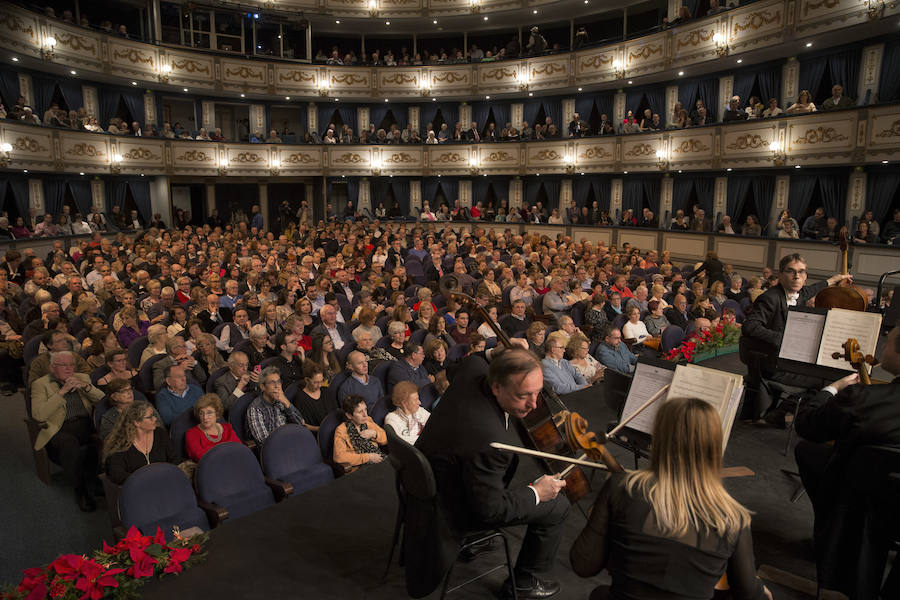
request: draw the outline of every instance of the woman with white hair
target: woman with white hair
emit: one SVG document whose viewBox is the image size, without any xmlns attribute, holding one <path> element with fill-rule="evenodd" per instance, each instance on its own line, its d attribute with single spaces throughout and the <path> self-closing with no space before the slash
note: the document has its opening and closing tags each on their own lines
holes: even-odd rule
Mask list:
<svg viewBox="0 0 900 600">
<path fill-rule="evenodd" d="M 425 142 L 425 144 L 438 144 L 438 141 L 433 130 L 429 130 Z"/>
</svg>

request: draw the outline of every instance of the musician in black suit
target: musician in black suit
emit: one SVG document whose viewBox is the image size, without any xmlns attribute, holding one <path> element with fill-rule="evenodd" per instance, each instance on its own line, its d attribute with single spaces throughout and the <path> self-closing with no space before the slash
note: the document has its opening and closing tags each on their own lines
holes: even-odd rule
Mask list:
<svg viewBox="0 0 900 600">
<path fill-rule="evenodd" d="M 543 377 L 540 363 L 532 353 L 520 347 L 503 351 L 491 361 L 489 369 L 482 357 L 477 355 L 467 358 L 458 370 L 458 374 L 430 418 L 416 445 L 429 460 L 435 475 L 440 502 L 456 532 L 468 532 L 527 523 L 528 527 L 515 567 L 517 598 L 544 598 L 559 592 L 559 583 L 535 576 L 551 569 L 561 538 L 563 524 L 569 509 L 569 501 L 559 493 L 566 483 L 551 476 L 543 476 L 530 485 L 511 484 L 518 464 L 518 456 L 491 448 L 489 444 L 495 441 L 521 446 L 515 422 L 535 409 L 543 386 Z M 503 588 L 504 595 L 511 597 L 511 587 L 508 579 Z"/>
<path fill-rule="evenodd" d="M 825 281 L 807 285 L 807 267 L 805 259 L 797 253 L 784 256 L 779 263 L 779 283 L 769 289 L 757 298 L 745 320 L 740 343 L 740 358 L 748 367 L 748 395 L 743 414 L 744 418 L 758 419 L 772 406 L 772 400 L 766 385 L 766 380 L 781 381 L 796 386 L 814 386 L 819 384 L 800 375 L 776 372 L 776 360 L 780 349 L 789 306 L 806 306 L 807 302 L 828 286 L 849 278 L 849 275 L 837 274 Z"/>
<path fill-rule="evenodd" d="M 879 385 L 861 385 L 857 374 L 850 375 L 827 386 L 802 405 L 795 424 L 797 433 L 803 438 L 794 449 L 801 479 L 814 507 L 817 563 L 821 585 L 855 596 L 845 586 L 855 586 L 854 577 L 873 568 L 880 576 L 884 565 L 868 564 L 878 553 L 865 550 L 879 543 L 861 523 L 862 518 L 872 509 L 864 491 L 852 483 L 857 469 L 853 456 L 862 446 L 887 446 L 900 447 L 900 376 L 900 326 L 895 326 L 888 336 L 882 355 L 882 367 L 896 377 L 891 383 Z M 868 465 L 877 470 L 880 465 Z"/>
</svg>

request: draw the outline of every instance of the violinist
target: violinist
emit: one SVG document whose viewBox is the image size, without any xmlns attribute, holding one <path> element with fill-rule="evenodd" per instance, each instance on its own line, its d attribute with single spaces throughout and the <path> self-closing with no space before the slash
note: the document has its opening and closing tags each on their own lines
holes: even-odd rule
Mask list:
<svg viewBox="0 0 900 600">
<path fill-rule="evenodd" d="M 900 325 L 895 325 L 888 336 L 883 350 L 881 362 L 883 368 L 896 377 L 890 383 L 878 385 L 861 385 L 857 374 L 847 376 L 825 387 L 801 406 L 795 426 L 797 433 L 804 439 L 795 447 L 795 456 L 802 481 L 812 503 L 814 510 L 818 562 L 820 535 L 823 526 L 847 521 L 847 511 L 863 512 L 866 502 L 860 493 L 859 503 L 847 505 L 840 502 L 841 492 L 851 475 L 848 471 L 848 465 L 855 452 L 862 446 L 889 446 L 900 447 L 900 342 Z M 857 562 L 854 556 L 869 556 L 857 546 L 846 544 L 846 564 L 855 566 Z M 836 566 L 819 564 L 819 573 L 825 573 Z M 861 534 L 857 538 L 857 544 L 865 541 L 866 536 Z M 833 546 L 844 549 L 845 545 Z"/>
<path fill-rule="evenodd" d="M 661 598 L 710 598 L 721 575 L 726 572 L 732 597 L 738 600 L 771 600 L 771 594 L 756 576 L 749 511 L 728 494 L 721 481 L 723 435 L 719 416 L 711 405 L 699 399 L 675 398 L 661 404 L 655 417 L 650 467 L 629 473 L 612 473 L 601 490 L 585 527 L 571 548 L 570 558 L 574 571 L 582 577 L 593 577 L 606 567 L 612 578 L 611 588 L 596 588 L 590 600 L 622 599 L 645 600 Z"/>
<path fill-rule="evenodd" d="M 518 457 L 490 447 L 492 441 L 521 446 L 515 421 L 526 416 L 536 408 L 543 384 L 541 364 L 531 352 L 521 347 L 513 347 L 490 357 L 490 366 L 481 355 L 473 355 L 464 360 L 452 385 L 443 396 L 415 445 L 429 459 L 435 476 L 440 504 L 446 511 L 453 529 L 460 536 L 467 532 L 524 524 L 528 526 L 515 566 L 516 596 L 521 599 L 547 598 L 560 590 L 560 583 L 537 576 L 551 570 L 561 539 L 563 526 L 571 504 L 561 492 L 566 482 L 545 474 L 530 485 L 512 484 L 518 463 Z M 502 588 L 502 597 L 512 597 L 512 583 L 507 579 Z M 456 552 L 444 552 L 447 559 L 441 572 L 445 573 Z M 446 540 L 448 546 L 461 540 Z M 417 550 L 410 548 L 406 555 L 412 555 Z"/>
<path fill-rule="evenodd" d="M 780 349 L 789 306 L 806 306 L 807 302 L 828 286 L 850 279 L 849 275 L 836 274 L 825 281 L 807 285 L 808 274 L 806 261 L 801 255 L 794 253 L 781 258 L 778 270 L 778 282 L 757 298 L 745 320 L 740 343 L 741 360 L 748 366 L 748 395 L 743 417 L 754 420 L 761 418 L 771 407 L 771 414 L 766 416 L 768 420 L 783 423 L 784 410 L 774 406 L 766 385 L 767 380 L 782 380 L 793 385 L 811 387 L 821 385 L 820 381 L 813 381 L 796 374 L 787 375 L 776 371 L 775 361 Z"/>
</svg>

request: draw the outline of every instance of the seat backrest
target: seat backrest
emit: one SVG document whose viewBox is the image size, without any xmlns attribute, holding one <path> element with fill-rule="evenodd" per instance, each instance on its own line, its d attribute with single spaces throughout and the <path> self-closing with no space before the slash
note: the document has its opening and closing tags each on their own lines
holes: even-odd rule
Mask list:
<svg viewBox="0 0 900 600">
<path fill-rule="evenodd" d="M 532 304 L 532 309 L 536 315 L 540 315 L 544 314 L 543 309 L 543 304 L 545 296 L 543 295 L 538 295 L 534 300 Z"/>
<path fill-rule="evenodd" d="M 412 332 L 409 339 L 410 342 L 422 345 L 428 332 L 427 329 L 419 329 Z"/>
<path fill-rule="evenodd" d="M 186 446 L 185 440 L 187 431 L 197 424 L 192 407 L 179 414 L 169 425 L 169 432 L 170 438 L 180 458 L 183 460 L 187 459 Z"/>
<path fill-rule="evenodd" d="M 386 396 L 382 396 L 375 404 L 369 413 L 369 417 L 371 417 L 374 422 L 380 426 L 383 426 L 386 417 L 393 407 L 390 399 Z"/>
<path fill-rule="evenodd" d="M 137 378 L 137 383 L 140 390 L 146 393 L 150 393 L 154 392 L 153 371 L 153 365 L 157 362 L 167 357 L 167 354 L 160 354 L 149 358 L 140 369 Z"/>
<path fill-rule="evenodd" d="M 465 343 L 457 343 L 450 348 L 446 359 L 452 362 L 456 362 L 462 359 L 466 354 L 469 350 L 469 345 Z"/>
<path fill-rule="evenodd" d="M 320 424 L 317 439 L 320 452 L 324 460 L 328 462 L 332 461 L 333 455 L 334 434 L 337 428 L 343 420 L 343 415 L 339 408 L 329 412 Z"/>
<path fill-rule="evenodd" d="M 122 486 L 118 500 L 119 513 L 124 527 L 136 526 L 144 535 L 154 535 L 156 531 L 145 531 L 141 528 L 152 523 L 164 522 L 187 510 L 198 509 L 197 500 L 189 479 L 178 467 L 169 463 L 154 463 L 143 467 L 131 474 Z M 172 525 L 184 525 L 174 521 L 162 527 L 165 534 L 171 537 Z M 204 525 L 209 529 L 208 520 Z"/>
<path fill-rule="evenodd" d="M 439 394 L 434 383 L 430 383 L 419 388 L 419 399 L 422 407 L 429 411 L 431 410 L 433 405 Z"/>
<path fill-rule="evenodd" d="M 684 339 L 685 333 L 681 327 L 673 325 L 669 325 L 663 332 L 661 338 L 661 352 L 668 352 L 680 345 Z"/>
<path fill-rule="evenodd" d="M 349 321 L 353 311 L 350 301 L 345 295 L 341 293 L 342 294 L 336 294 L 336 296 L 341 313 L 345 321 Z"/>
<path fill-rule="evenodd" d="M 140 359 L 143 352 L 149 344 L 148 336 L 141 336 L 129 345 L 127 353 L 127 361 L 130 367 L 137 370 L 140 366 Z"/>
<path fill-rule="evenodd" d="M 339 373 L 329 382 L 329 387 L 322 389 L 326 397 L 327 406 L 331 407 L 335 407 L 339 406 L 338 399 L 340 396 L 340 389 L 347 381 L 351 375 L 350 370 L 344 370 Z"/>
<path fill-rule="evenodd" d="M 274 496 L 265 482 L 263 473 L 253 451 L 244 445 L 232 442 L 226 442 L 215 446 L 206 453 L 198 464 L 195 479 L 198 497 L 202 500 L 224 506 L 232 517 L 242 516 L 274 504 Z M 235 512 L 232 501 L 237 498 L 241 498 L 241 512 Z M 245 500 L 248 492 L 255 492 L 259 495 L 250 504 Z"/>
<path fill-rule="evenodd" d="M 42 335 L 36 335 L 25 343 L 23 350 L 23 360 L 25 365 L 29 367 L 32 360 L 37 357 L 43 337 Z"/>
<path fill-rule="evenodd" d="M 100 425 L 103 416 L 111 407 L 108 400 L 108 397 L 104 397 L 94 406 L 94 410 L 93 417 L 96 431 L 100 431 Z"/>
<path fill-rule="evenodd" d="M 247 410 L 251 403 L 256 398 L 256 394 L 245 394 L 234 403 L 228 413 L 228 421 L 231 425 L 239 439 L 246 442 L 249 438 L 245 423 Z"/>
<path fill-rule="evenodd" d="M 391 315 L 383 315 L 376 320 L 376 325 L 382 332 L 386 332 L 386 328 L 391 319 Z"/>
<path fill-rule="evenodd" d="M 226 366 L 223 366 L 215 371 L 209 376 L 205 385 L 205 389 L 206 393 L 215 393 L 215 383 L 217 379 L 226 373 L 230 369 Z"/>
<path fill-rule="evenodd" d="M 387 383 L 387 375 L 390 369 L 393 365 L 395 361 L 386 361 L 381 362 L 375 366 L 371 373 L 371 375 L 379 379 L 383 383 Z"/>
<path fill-rule="evenodd" d="M 93 370 L 90 376 L 92 384 L 96 386 L 98 381 L 105 376 L 110 373 L 110 369 L 107 365 L 103 365 Z"/>
<path fill-rule="evenodd" d="M 613 327 L 621 331 L 622 328 L 626 322 L 626 318 L 624 314 L 621 314 L 616 316 L 615 320 L 613 322 Z"/>
<path fill-rule="evenodd" d="M 348 343 L 345 343 L 341 350 L 337 352 L 337 356 L 341 367 L 344 367 L 347 359 L 350 353 L 357 348 L 357 343 L 354 339 Z"/>
<path fill-rule="evenodd" d="M 401 486 L 406 494 L 420 500 L 430 500 L 435 498 L 437 492 L 435 479 L 429 461 L 420 451 L 406 441 L 402 440 L 390 426 L 385 426 L 387 437 L 389 453 L 391 463 L 397 473 Z"/>
<path fill-rule="evenodd" d="M 323 463 L 323 461 L 315 436 L 303 426 L 289 423 L 281 426 L 271 434 L 266 440 L 261 451 L 260 460 L 264 474 L 268 477 L 275 479 L 283 479 L 287 476 L 310 466 Z"/>
<path fill-rule="evenodd" d="M 584 305 L 580 302 L 573 305 L 570 312 L 570 315 L 573 321 L 573 324 L 577 327 L 582 327 L 584 323 Z"/>
</svg>

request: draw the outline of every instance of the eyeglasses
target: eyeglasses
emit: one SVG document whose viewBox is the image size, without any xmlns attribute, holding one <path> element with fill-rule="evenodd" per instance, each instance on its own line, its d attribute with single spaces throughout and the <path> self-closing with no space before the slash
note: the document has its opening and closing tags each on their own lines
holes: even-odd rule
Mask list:
<svg viewBox="0 0 900 600">
<path fill-rule="evenodd" d="M 797 270 L 792 268 L 787 268 L 782 272 L 790 276 L 803 276 L 807 275 L 807 269 L 801 269 Z"/>
</svg>

